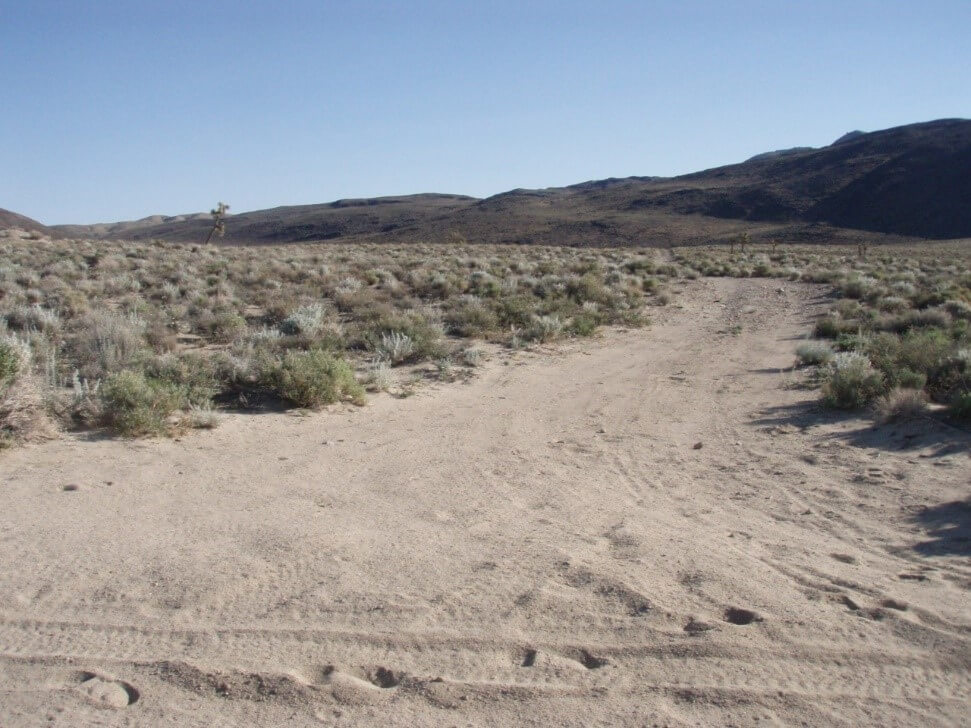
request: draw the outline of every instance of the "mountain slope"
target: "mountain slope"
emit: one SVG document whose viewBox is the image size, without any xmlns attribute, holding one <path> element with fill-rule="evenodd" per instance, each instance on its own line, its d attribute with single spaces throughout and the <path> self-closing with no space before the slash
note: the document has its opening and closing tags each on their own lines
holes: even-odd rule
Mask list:
<svg viewBox="0 0 971 728">
<path fill-rule="evenodd" d="M 672 178 L 638 177 L 593 181 L 561 188 L 510 191 L 481 200 L 464 196 L 427 194 L 276 208 L 233 215 L 227 222 L 226 243 L 300 242 L 314 240 L 393 242 L 467 240 L 471 242 L 588 245 L 650 245 L 689 244 L 721 239 L 743 232 L 783 240 L 883 240 L 885 235 L 909 238 L 971 238 L 971 120 L 945 119 L 869 133 L 851 132 L 825 148 L 796 148 L 760 154 L 744 162 Z M 54 229 L 64 235 L 202 241 L 211 225 L 207 215 L 194 215 L 97 226 L 59 226 Z"/>
</svg>

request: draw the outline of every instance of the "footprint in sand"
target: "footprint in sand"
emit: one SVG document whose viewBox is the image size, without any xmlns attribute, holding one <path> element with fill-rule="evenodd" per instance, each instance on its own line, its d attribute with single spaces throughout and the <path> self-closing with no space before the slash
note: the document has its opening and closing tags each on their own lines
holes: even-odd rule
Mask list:
<svg viewBox="0 0 971 728">
<path fill-rule="evenodd" d="M 99 706 L 116 709 L 124 708 L 138 701 L 140 693 L 134 686 L 127 682 L 90 672 L 82 672 L 79 676 L 79 681 L 77 688 L 85 698 Z"/>
<path fill-rule="evenodd" d="M 404 672 L 392 670 L 382 666 L 346 669 L 338 669 L 333 665 L 312 666 L 302 672 L 301 677 L 308 683 L 315 686 L 329 688 L 333 696 L 339 703 L 351 705 L 370 704 L 387 697 L 402 681 L 406 676 Z"/>
</svg>

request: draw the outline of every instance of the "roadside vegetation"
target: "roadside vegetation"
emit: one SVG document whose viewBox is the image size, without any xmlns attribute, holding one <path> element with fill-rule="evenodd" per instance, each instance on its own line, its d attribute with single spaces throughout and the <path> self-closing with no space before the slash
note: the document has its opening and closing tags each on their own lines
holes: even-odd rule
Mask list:
<svg viewBox="0 0 971 728">
<path fill-rule="evenodd" d="M 66 429 L 102 428 L 126 436 L 160 435 L 217 426 L 220 411 L 267 405 L 313 409 L 339 403 L 362 405 L 370 391 L 409 396 L 421 379 L 451 381 L 469 376 L 488 353 L 591 335 L 604 325 L 641 326 L 650 308 L 671 302 L 670 282 L 704 276 L 765 277 L 827 284 L 835 294 L 829 310 L 816 323 L 812 338 L 796 347 L 796 362 L 819 387 L 824 404 L 841 409 L 871 408 L 880 422 L 919 416 L 936 404 L 956 419 L 971 420 L 971 248 L 955 244 L 863 250 L 846 246 L 710 246 L 676 249 L 668 257 L 655 250 L 411 244 L 398 246 L 309 244 L 233 247 L 155 242 L 59 240 L 0 233 L 0 446 Z"/>
<path fill-rule="evenodd" d="M 823 402 L 831 407 L 851 410 L 872 406 L 879 422 L 923 415 L 930 402 L 944 405 L 951 417 L 971 421 L 971 246 L 962 243 L 934 244 L 918 247 L 889 246 L 881 248 L 763 246 L 735 254 L 724 248 L 686 248 L 674 256 L 687 276 L 771 277 L 828 284 L 834 291 L 834 302 L 815 324 L 814 338 L 796 349 L 797 364 L 806 368 L 820 387 Z"/>
<path fill-rule="evenodd" d="M 666 303 L 665 285 L 678 269 L 658 262 L 655 251 L 459 245 L 345 246 L 314 244 L 250 247 L 230 247 L 151 242 L 25 239 L 14 235 L 0 238 L 0 442 L 9 443 L 59 428 L 103 428 L 127 436 L 174 434 L 186 428 L 216 426 L 219 411 L 265 403 L 313 409 L 336 403 L 364 404 L 366 390 L 409 395 L 419 377 L 453 380 L 471 372 L 482 360 L 484 350 L 524 347 L 570 337 L 590 336 L 602 325 L 643 326 L 646 307 Z"/>
</svg>

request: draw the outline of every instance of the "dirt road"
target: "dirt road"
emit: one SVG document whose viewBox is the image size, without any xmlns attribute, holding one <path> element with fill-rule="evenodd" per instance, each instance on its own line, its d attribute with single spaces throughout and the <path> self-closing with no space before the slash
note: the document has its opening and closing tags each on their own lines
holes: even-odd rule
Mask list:
<svg viewBox="0 0 971 728">
<path fill-rule="evenodd" d="M 651 327 L 491 362 L 468 384 L 435 385 L 408 399 L 377 398 L 366 408 L 315 414 L 232 415 L 218 429 L 174 441 L 62 440 L 0 454 L 0 724 L 5 726 L 456 725 L 958 725 L 967 720 L 971 693 L 971 587 L 968 435 L 928 421 L 873 429 L 868 420 L 825 413 L 789 368 L 797 340 L 808 330 L 823 290 L 778 281 L 711 279 L 689 283 Z"/>
</svg>

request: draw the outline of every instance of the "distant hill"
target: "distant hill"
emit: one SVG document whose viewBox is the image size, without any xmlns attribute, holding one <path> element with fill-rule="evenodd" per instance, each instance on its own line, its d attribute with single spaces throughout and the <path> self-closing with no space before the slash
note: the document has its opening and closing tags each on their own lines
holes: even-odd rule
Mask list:
<svg viewBox="0 0 971 728">
<path fill-rule="evenodd" d="M 0 208 L 0 229 L 18 228 L 28 231 L 36 231 L 46 235 L 52 235 L 54 231 L 37 221 L 25 216 Z"/>
<path fill-rule="evenodd" d="M 971 120 L 946 119 L 867 133 L 853 131 L 824 148 L 799 147 L 761 154 L 744 162 L 672 178 L 638 177 L 592 181 L 560 188 L 514 190 L 483 199 L 441 193 L 354 200 L 246 212 L 227 218 L 225 244 L 240 244 L 314 241 L 435 242 L 455 240 L 491 243 L 558 244 L 587 246 L 692 244 L 723 239 L 747 230 L 753 237 L 789 241 L 941 239 L 971 237 Z M 86 226 L 55 226 L 54 230 L 63 236 L 204 241 L 211 222 L 205 213 L 172 217 L 157 216 L 133 222 Z"/>
</svg>

